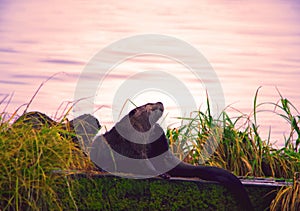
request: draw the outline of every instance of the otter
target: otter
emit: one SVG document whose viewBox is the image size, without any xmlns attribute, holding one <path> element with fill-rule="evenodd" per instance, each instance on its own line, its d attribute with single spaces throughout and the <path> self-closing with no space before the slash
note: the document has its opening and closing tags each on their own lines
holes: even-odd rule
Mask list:
<svg viewBox="0 0 300 211">
<path fill-rule="evenodd" d="M 253 210 L 253 206 L 243 185 L 237 177 L 225 169 L 209 166 L 196 166 L 183 162 L 173 155 L 169 148 L 168 141 L 162 128 L 156 123 L 163 113 L 164 107 L 160 101 L 156 103 L 149 103 L 136 108 L 131 111 L 117 123 L 111 130 L 100 136 L 96 137 L 91 145 L 90 152 L 90 157 L 93 162 L 104 170 L 114 174 L 119 173 L 138 175 L 138 178 L 143 178 L 146 174 L 158 176 L 167 175 L 166 177 L 197 177 L 204 180 L 213 181 L 220 183 L 226 188 L 233 193 L 237 200 L 243 210 Z"/>
<path fill-rule="evenodd" d="M 81 115 L 70 121 L 67 120 L 58 122 L 52 119 L 45 114 L 38 111 L 34 111 L 25 113 L 15 120 L 11 127 L 22 127 L 26 126 L 36 130 L 39 130 L 43 128 L 59 127 L 62 129 L 60 132 L 59 130 L 60 135 L 70 139 L 87 155 L 88 149 L 84 148 L 91 143 L 94 137 L 97 133 L 100 130 L 101 126 L 98 120 L 93 116 L 89 114 L 85 114 Z M 63 131 L 64 130 L 70 132 L 67 133 Z M 76 136 L 74 135 L 76 132 Z"/>
</svg>

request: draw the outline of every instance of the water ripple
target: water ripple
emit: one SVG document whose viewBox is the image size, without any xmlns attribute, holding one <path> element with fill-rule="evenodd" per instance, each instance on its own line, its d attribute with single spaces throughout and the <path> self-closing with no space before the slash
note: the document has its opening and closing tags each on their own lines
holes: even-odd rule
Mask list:
<svg viewBox="0 0 300 211">
<path fill-rule="evenodd" d="M 41 75 L 33 75 L 27 74 L 29 75 L 25 74 L 16 74 L 12 75 L 13 78 L 17 78 L 30 79 L 45 79 L 49 78 L 49 76 Z"/>
<path fill-rule="evenodd" d="M 19 51 L 9 48 L 0 48 L 0 52 L 9 53 L 21 53 Z"/>
<path fill-rule="evenodd" d="M 26 85 L 30 83 L 19 81 L 14 81 L 4 80 L 0 80 L 0 84 L 7 84 L 22 85 Z"/>
<path fill-rule="evenodd" d="M 84 62 L 71 60 L 57 59 L 45 59 L 43 60 L 38 60 L 41 62 L 49 63 L 60 64 L 75 65 L 83 65 L 86 63 Z"/>
</svg>

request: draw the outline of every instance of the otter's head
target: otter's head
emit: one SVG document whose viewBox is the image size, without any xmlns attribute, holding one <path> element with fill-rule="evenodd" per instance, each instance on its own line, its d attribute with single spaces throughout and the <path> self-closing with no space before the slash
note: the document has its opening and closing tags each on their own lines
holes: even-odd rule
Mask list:
<svg viewBox="0 0 300 211">
<path fill-rule="evenodd" d="M 128 117 L 129 115 L 130 122 L 131 124 L 134 128 L 135 129 L 140 132 L 145 132 L 151 129 L 151 128 L 158 120 L 162 115 L 164 110 L 164 105 L 160 102 L 156 102 L 158 103 L 149 103 L 142 106 L 136 108 L 129 112 Z"/>
</svg>

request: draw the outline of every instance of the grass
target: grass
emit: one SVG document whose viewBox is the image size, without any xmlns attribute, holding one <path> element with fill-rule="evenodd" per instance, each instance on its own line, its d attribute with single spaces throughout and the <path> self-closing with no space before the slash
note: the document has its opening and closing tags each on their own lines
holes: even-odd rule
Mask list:
<svg viewBox="0 0 300 211">
<path fill-rule="evenodd" d="M 24 123 L 25 119 L 17 122 L 12 125 L 2 119 L 0 126 L 0 156 L 1 160 L 0 167 L 0 210 L 60 210 L 62 206 L 61 200 L 55 190 L 62 182 L 69 186 L 71 181 L 65 175 L 55 173 L 55 171 L 72 170 L 84 170 L 92 168 L 92 163 L 70 139 L 73 135 L 71 131 L 67 131 L 63 124 L 52 125 L 42 124 L 38 127 L 28 122 Z M 72 198 L 71 192 L 68 197 Z"/>
<path fill-rule="evenodd" d="M 250 177 L 271 177 L 291 179 L 300 171 L 300 133 L 299 126 L 300 118 L 299 113 L 295 106 L 278 91 L 280 99 L 277 103 L 268 102 L 257 104 L 259 89 L 255 93 L 253 104 L 253 111 L 250 115 L 242 114 L 236 118 L 231 118 L 227 112 L 223 111 L 219 118 L 215 119 L 211 116 L 209 101 L 207 99 L 207 106 L 208 108 L 206 112 L 198 111 L 194 113 L 192 118 L 188 118 L 180 119 L 190 122 L 180 128 L 168 129 L 167 134 L 170 142 L 171 150 L 181 158 L 185 161 L 197 165 L 202 164 L 216 166 L 226 169 L 232 172 L 236 175 Z M 257 120 L 257 113 L 260 112 L 260 108 L 266 105 L 270 105 L 275 108 L 271 111 L 275 115 L 281 117 L 289 123 L 290 127 L 289 137 L 284 137 L 284 146 L 278 149 L 272 145 L 270 134 L 265 141 L 259 134 L 259 126 Z M 284 187 L 278 194 L 271 207 L 271 210 L 279 210 L 284 207 L 284 210 L 295 210 L 300 209 L 300 196 L 299 179 L 294 179 L 294 185 L 291 187 Z M 238 126 L 243 125 L 243 127 Z"/>
<path fill-rule="evenodd" d="M 189 152 L 187 156 L 181 155 L 181 157 L 185 157 L 185 161 L 195 164 L 203 164 L 217 166 L 233 171 L 236 175 L 245 176 L 289 178 L 293 178 L 294 173 L 300 171 L 300 155 L 299 151 L 300 147 L 299 141 L 300 137 L 300 131 L 298 125 L 300 121 L 299 113 L 293 115 L 291 109 L 297 110 L 289 101 L 280 95 L 280 104 L 276 103 L 267 103 L 276 107 L 273 111 L 274 115 L 278 115 L 285 119 L 290 125 L 289 137 L 285 138 L 285 143 L 283 147 L 278 149 L 272 145 L 270 136 L 265 141 L 259 134 L 259 127 L 256 117 L 260 107 L 266 103 L 257 104 L 258 89 L 254 98 L 254 107 L 252 115 L 252 119 L 250 115 L 242 114 L 234 119 L 230 117 L 226 110 L 222 112 L 219 118 L 215 119 L 211 116 L 209 101 L 207 100 L 208 108 L 206 112 L 199 111 L 195 112 L 192 118 L 188 118 L 182 119 L 190 123 L 179 128 L 168 129 L 167 134 L 171 147 L 175 154 L 183 154 Z M 237 126 L 242 124 L 244 127 Z"/>
<path fill-rule="evenodd" d="M 271 211 L 274 210 L 281 210 L 298 211 L 300 207 L 300 198 L 299 200 L 300 192 L 300 173 L 298 172 L 299 173 L 295 173 L 294 179 L 293 186 L 285 187 L 281 188 L 281 189 L 271 204 L 270 209 Z"/>
<path fill-rule="evenodd" d="M 279 101 L 275 103 L 270 102 L 258 104 L 258 88 L 253 101 L 253 111 L 250 115 L 242 114 L 236 118 L 232 118 L 225 110 L 217 119 L 211 115 L 209 101 L 207 97 L 207 108 L 206 112 L 198 111 L 193 114 L 193 118 L 186 118 L 187 124 L 179 128 L 168 129 L 166 133 L 169 139 L 171 151 L 185 161 L 193 164 L 212 165 L 227 169 L 237 175 L 251 177 L 273 177 L 291 179 L 300 169 L 300 133 L 299 124 L 300 118 L 299 113 L 289 100 L 284 98 L 279 92 Z M 38 127 L 34 124 L 29 124 L 28 122 L 20 121 L 11 125 L 10 121 L 16 116 L 18 109 L 9 119 L 5 115 L 5 109 L 0 115 L 0 200 L 0 210 L 38 210 L 42 209 L 62 210 L 62 200 L 56 191 L 62 183 L 71 187 L 75 181 L 63 174 L 57 174 L 56 171 L 73 170 L 89 170 L 93 168 L 93 164 L 83 153 L 75 143 L 71 141 L 75 134 L 66 127 L 68 110 L 64 114 L 62 119 L 56 124 L 42 124 Z M 257 115 L 263 105 L 270 105 L 274 107 L 272 111 L 276 116 L 280 116 L 290 124 L 290 131 L 289 136 L 284 138 L 284 146 L 278 149 L 272 145 L 270 136 L 265 140 L 259 135 L 259 126 L 257 120 Z M 299 207 L 299 177 L 295 177 L 293 186 L 283 188 L 278 194 L 271 206 L 271 210 L 287 209 L 291 210 Z M 70 190 L 68 197 L 76 204 Z M 33 98 L 23 111 L 26 112 Z M 5 99 L 0 102 L 1 106 Z"/>
</svg>

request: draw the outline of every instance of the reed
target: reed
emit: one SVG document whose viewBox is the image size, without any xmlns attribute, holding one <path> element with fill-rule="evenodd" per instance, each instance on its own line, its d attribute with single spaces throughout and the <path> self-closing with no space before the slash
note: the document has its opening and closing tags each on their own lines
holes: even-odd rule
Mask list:
<svg viewBox="0 0 300 211">
<path fill-rule="evenodd" d="M 8 103 L 0 114 L 0 156 L 1 160 L 0 165 L 0 210 L 62 210 L 62 200 L 56 191 L 62 185 L 71 186 L 75 181 L 66 176 L 73 173 L 69 170 L 85 170 L 94 168 L 92 163 L 72 140 L 75 134 L 63 125 L 64 118 L 54 125 L 46 124 L 38 124 L 22 119 L 12 124 L 11 123 L 17 116 L 18 111 L 23 107 L 21 105 L 14 113 L 9 116 L 5 113 Z M 52 78 L 50 78 L 43 82 L 29 102 L 26 106 L 23 113 L 25 113 L 36 95 L 45 82 Z M 4 103 L 8 96 L 7 96 L 0 102 L 0 106 Z M 71 191 L 69 193 L 69 198 L 73 199 Z M 42 122 L 47 122 L 47 119 L 41 119 Z M 70 172 L 62 174 L 57 172 L 65 172 Z M 68 116 L 68 111 L 64 116 Z M 74 199 L 74 207 L 76 207 Z"/>
<path fill-rule="evenodd" d="M 294 174 L 300 171 L 300 131 L 299 127 L 300 117 L 299 113 L 295 106 L 278 91 L 280 97 L 277 103 L 270 102 L 258 103 L 259 87 L 255 94 L 253 102 L 253 111 L 250 115 L 241 113 L 237 118 L 231 118 L 225 109 L 219 117 L 215 119 L 211 116 L 209 101 L 207 99 L 207 112 L 197 111 L 193 118 L 180 118 L 181 120 L 188 121 L 188 123 L 179 128 L 168 129 L 167 134 L 171 148 L 175 154 L 180 154 L 179 157 L 185 161 L 197 165 L 201 164 L 208 165 L 217 166 L 228 170 L 239 176 L 253 177 L 271 177 L 292 179 Z M 272 145 L 270 133 L 267 139 L 263 139 L 259 133 L 259 126 L 256 113 L 266 111 L 259 108 L 266 105 L 273 106 L 272 110 L 265 112 L 270 112 L 281 117 L 289 123 L 290 127 L 289 137 L 284 137 L 284 146 L 281 148 L 277 148 Z M 278 193 L 271 206 L 271 210 L 299 210 L 300 206 L 299 175 L 291 187 L 283 187 Z M 191 130 L 194 137 L 189 137 Z M 205 152 L 210 152 L 209 157 L 204 155 L 208 154 Z M 205 147 L 207 144 L 215 147 Z"/>
<path fill-rule="evenodd" d="M 281 210 L 298 211 L 300 208 L 300 173 L 298 172 L 299 173 L 295 173 L 294 179 L 293 186 L 285 187 L 281 188 L 281 189 L 276 196 L 276 197 L 272 202 L 270 206 L 270 210 L 273 211 Z"/>
<path fill-rule="evenodd" d="M 225 109 L 218 118 L 214 118 L 211 114 L 209 101 L 207 99 L 207 111 L 196 111 L 192 118 L 179 118 L 189 123 L 178 128 L 168 129 L 167 133 L 172 149 L 175 154 L 180 154 L 180 148 L 182 154 L 188 151 L 188 155 L 181 155 L 188 162 L 195 164 L 203 164 L 221 167 L 233 172 L 237 175 L 263 177 L 268 176 L 280 178 L 293 178 L 293 174 L 300 170 L 300 163 L 299 142 L 300 132 L 298 124 L 300 120 L 299 112 L 291 103 L 280 94 L 280 98 L 279 103 L 263 103 L 257 104 L 259 89 L 255 93 L 253 107 L 253 111 L 251 115 L 243 114 L 235 118 L 231 118 Z M 275 107 L 273 113 L 282 117 L 290 124 L 291 131 L 289 137 L 285 138 L 285 142 L 284 147 L 278 149 L 272 145 L 270 134 L 266 140 L 262 138 L 259 133 L 259 125 L 257 121 L 257 113 L 260 112 L 260 107 L 267 104 Z M 214 151 L 209 158 L 202 155 L 209 155 L 202 150 L 209 152 Z M 292 109 L 298 113 L 293 115 Z"/>
</svg>

